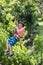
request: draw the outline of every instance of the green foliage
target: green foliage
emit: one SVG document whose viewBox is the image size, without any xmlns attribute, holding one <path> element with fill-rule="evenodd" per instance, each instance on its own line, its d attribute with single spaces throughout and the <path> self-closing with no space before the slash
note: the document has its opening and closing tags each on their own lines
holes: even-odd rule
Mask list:
<svg viewBox="0 0 43 65">
<path fill-rule="evenodd" d="M 38 34 L 35 39 L 35 43 L 36 47 L 39 51 L 42 51 L 43 49 L 43 40 L 42 36 L 38 36 Z M 37 42 L 37 43 L 36 44 L 36 42 Z"/>
<path fill-rule="evenodd" d="M 32 5 L 34 4 L 30 2 L 33 0 L 29 1 L 31 0 L 23 2 L 22 3 L 19 1 L 18 0 L 15 4 L 16 9 L 15 7 L 15 12 L 17 15 L 16 16 L 21 20 L 26 21 L 25 25 L 26 23 L 27 25 L 27 26 L 35 22 L 37 18 L 37 10 L 36 6 Z M 30 5 L 30 3 L 31 3 L 31 4 Z"/>
<path fill-rule="evenodd" d="M 34 40 L 34 47 L 35 47 L 32 54 L 31 54 L 27 51 L 30 49 L 27 49 L 24 45 L 28 40 L 29 42 L 29 39 L 27 40 L 24 39 L 28 32 L 28 35 L 31 30 L 32 26 L 34 26 L 34 23 L 36 26 L 36 22 L 39 14 L 38 11 L 38 7 L 37 4 L 38 6 L 41 1 L 42 0 L 0 0 L 0 64 L 3 65 L 38 65 L 40 62 L 42 57 L 43 60 L 43 51 L 42 53 L 43 49 L 43 36 L 39 36 L 37 35 Z M 8 59 L 8 57 L 9 53 L 7 56 L 4 55 L 6 42 L 8 38 L 12 36 L 14 32 L 15 24 L 18 20 L 22 20 L 24 24 L 26 29 L 24 37 L 18 42 L 17 43 L 13 48 L 14 53 L 14 57 L 10 59 Z M 22 49 L 21 50 L 20 43 L 22 45 Z M 15 18 L 15 16 L 17 20 L 16 21 L 14 20 Z M 42 15 L 42 19 L 43 21 L 43 17 Z"/>
</svg>

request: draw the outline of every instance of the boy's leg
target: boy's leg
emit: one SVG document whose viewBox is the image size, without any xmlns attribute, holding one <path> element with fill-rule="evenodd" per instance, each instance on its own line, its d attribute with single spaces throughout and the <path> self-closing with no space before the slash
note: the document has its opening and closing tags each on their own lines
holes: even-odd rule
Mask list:
<svg viewBox="0 0 43 65">
<path fill-rule="evenodd" d="M 9 43 L 6 43 L 6 51 L 9 51 Z"/>
<path fill-rule="evenodd" d="M 10 55 L 13 54 L 12 47 L 9 43 L 9 45 Z"/>
<path fill-rule="evenodd" d="M 12 49 L 12 47 L 9 43 L 10 54 L 9 58 L 8 56 L 9 59 L 14 55 Z"/>
<path fill-rule="evenodd" d="M 9 50 L 9 43 L 6 43 L 6 52 L 4 53 L 5 55 L 8 54 Z"/>
</svg>

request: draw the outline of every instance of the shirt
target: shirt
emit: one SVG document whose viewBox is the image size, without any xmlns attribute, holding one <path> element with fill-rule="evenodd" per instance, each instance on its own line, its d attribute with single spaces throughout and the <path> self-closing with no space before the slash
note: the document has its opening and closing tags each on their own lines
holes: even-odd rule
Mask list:
<svg viewBox="0 0 43 65">
<path fill-rule="evenodd" d="M 24 28 L 20 28 L 22 29 L 19 29 L 18 33 L 17 31 L 18 35 L 18 36 L 22 37 L 24 34 Z"/>
</svg>

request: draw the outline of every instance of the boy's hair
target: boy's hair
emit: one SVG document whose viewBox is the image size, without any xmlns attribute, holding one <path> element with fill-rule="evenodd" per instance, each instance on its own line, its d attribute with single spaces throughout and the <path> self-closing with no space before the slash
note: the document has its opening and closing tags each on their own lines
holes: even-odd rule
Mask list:
<svg viewBox="0 0 43 65">
<path fill-rule="evenodd" d="M 22 24 L 23 28 L 24 27 L 24 23 L 20 21 L 19 20 L 18 24 Z"/>
</svg>

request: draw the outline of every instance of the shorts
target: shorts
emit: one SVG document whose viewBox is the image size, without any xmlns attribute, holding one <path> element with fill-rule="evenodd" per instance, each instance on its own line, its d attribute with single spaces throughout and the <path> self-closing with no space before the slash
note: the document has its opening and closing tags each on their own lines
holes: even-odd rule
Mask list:
<svg viewBox="0 0 43 65">
<path fill-rule="evenodd" d="M 11 46 L 15 46 L 13 45 L 17 42 L 17 38 L 14 36 L 10 37 L 7 41 L 7 44 L 8 42 Z"/>
</svg>

